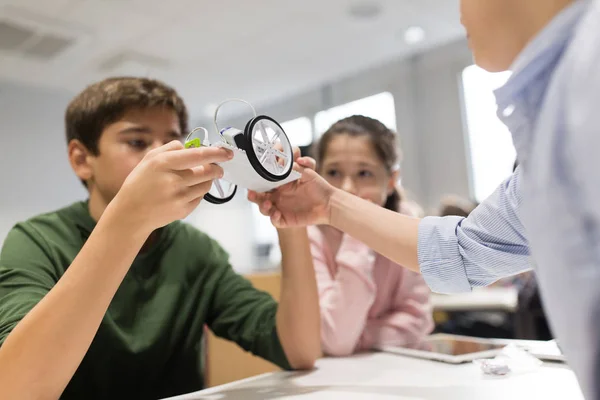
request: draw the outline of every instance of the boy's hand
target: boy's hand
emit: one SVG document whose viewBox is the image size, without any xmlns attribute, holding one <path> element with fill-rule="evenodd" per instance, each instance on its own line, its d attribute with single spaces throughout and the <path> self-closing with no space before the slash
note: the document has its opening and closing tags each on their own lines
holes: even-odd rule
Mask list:
<svg viewBox="0 0 600 400">
<path fill-rule="evenodd" d="M 300 179 L 278 188 L 268 193 L 260 193 L 249 191 L 248 199 L 258 205 L 262 214 L 270 217 L 274 226 L 278 228 L 285 228 L 318 224 L 326 224 L 329 220 L 329 207 L 330 199 L 334 189 L 329 183 L 315 172 L 315 160 L 309 157 L 300 157 L 299 149 L 295 149 L 294 154 L 295 165 L 294 169 L 303 174 Z"/>
<path fill-rule="evenodd" d="M 182 143 L 178 141 L 173 141 L 149 152 L 129 175 L 111 204 L 114 210 L 123 221 L 149 234 L 154 230 L 189 215 L 199 204 L 205 194 L 210 190 L 213 180 L 223 176 L 223 168 L 213 163 L 226 161 L 234 155 L 230 150 L 213 147 L 205 147 L 185 149 Z"/>
</svg>

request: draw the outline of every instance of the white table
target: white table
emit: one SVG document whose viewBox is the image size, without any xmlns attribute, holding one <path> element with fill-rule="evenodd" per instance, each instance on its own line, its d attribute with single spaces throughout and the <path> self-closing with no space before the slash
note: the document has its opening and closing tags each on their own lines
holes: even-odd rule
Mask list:
<svg viewBox="0 0 600 400">
<path fill-rule="evenodd" d="M 453 365 L 384 353 L 371 353 L 348 358 L 326 359 L 318 360 L 316 370 L 302 373 L 284 372 L 271 373 L 186 395 L 171 398 L 171 400 L 236 400 L 337 399 L 355 400 L 360 399 L 441 400 L 535 400 L 539 399 L 584 400 L 572 371 L 562 364 L 545 364 L 536 371 L 499 377 L 484 375 L 474 363 Z"/>
<path fill-rule="evenodd" d="M 518 304 L 518 292 L 516 288 L 506 287 L 487 287 L 485 288 L 477 288 L 470 292 L 447 295 L 439 294 L 432 294 L 432 304 L 435 311 L 503 311 L 512 312 L 516 311 Z"/>
</svg>

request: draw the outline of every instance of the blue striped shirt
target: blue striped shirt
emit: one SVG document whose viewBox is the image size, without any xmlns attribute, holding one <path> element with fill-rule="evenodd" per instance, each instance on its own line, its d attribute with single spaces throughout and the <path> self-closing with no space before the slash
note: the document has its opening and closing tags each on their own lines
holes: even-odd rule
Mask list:
<svg viewBox="0 0 600 400">
<path fill-rule="evenodd" d="M 508 179 L 466 219 L 455 217 L 429 217 L 422 220 L 419 230 L 418 252 L 421 271 L 432 290 L 445 293 L 468 291 L 473 287 L 487 285 L 501 278 L 533 268 L 536 272 L 544 304 L 552 329 L 578 378 L 587 400 L 600 398 L 600 330 L 600 182 L 600 0 L 578 0 L 564 10 L 528 44 L 511 68 L 513 74 L 506 84 L 495 92 L 499 117 L 511 131 L 520 165 L 512 176 Z"/>
</svg>

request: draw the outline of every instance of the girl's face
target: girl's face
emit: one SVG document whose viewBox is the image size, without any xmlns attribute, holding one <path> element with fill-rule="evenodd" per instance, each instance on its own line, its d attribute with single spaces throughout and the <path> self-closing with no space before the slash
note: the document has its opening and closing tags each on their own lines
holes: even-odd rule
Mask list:
<svg viewBox="0 0 600 400">
<path fill-rule="evenodd" d="M 384 207 L 388 196 L 395 190 L 395 184 L 397 177 L 397 172 L 390 173 L 383 162 L 377 154 L 372 144 L 367 136 L 353 136 L 345 134 L 340 134 L 329 140 L 318 172 L 332 185 L 347 192 Z"/>
</svg>

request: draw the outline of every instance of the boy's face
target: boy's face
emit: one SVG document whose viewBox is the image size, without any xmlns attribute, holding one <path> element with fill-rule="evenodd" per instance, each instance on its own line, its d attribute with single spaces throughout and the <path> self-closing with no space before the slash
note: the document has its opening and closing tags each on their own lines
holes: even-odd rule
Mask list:
<svg viewBox="0 0 600 400">
<path fill-rule="evenodd" d="M 508 69 L 522 49 L 524 42 L 517 32 L 516 25 L 519 20 L 519 2 L 525 0 L 461 0 L 461 21 L 467 32 L 468 41 L 477 65 L 490 72 L 500 72 Z"/>
<path fill-rule="evenodd" d="M 133 109 L 125 113 L 121 119 L 107 126 L 101 134 L 98 145 L 99 154 L 95 156 L 89 154 L 86 158 L 88 169 L 87 176 L 82 177 L 78 172 L 79 177 L 87 181 L 90 194 L 90 201 L 93 196 L 100 196 L 101 203 L 107 205 L 115 196 L 120 189 L 126 178 L 142 159 L 148 151 L 161 146 L 173 140 L 182 140 L 182 134 L 177 114 L 173 110 L 162 108 L 150 108 L 148 109 Z"/>
</svg>

